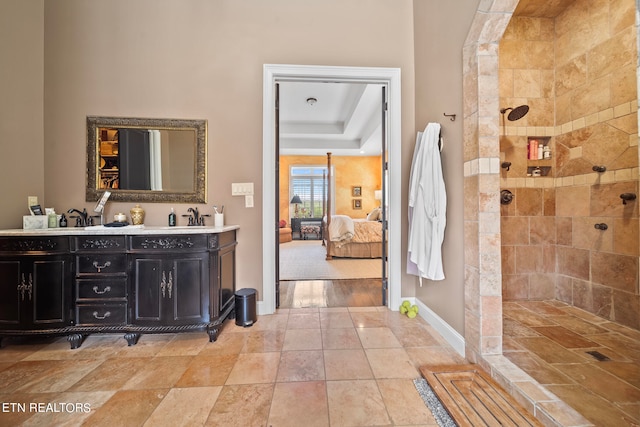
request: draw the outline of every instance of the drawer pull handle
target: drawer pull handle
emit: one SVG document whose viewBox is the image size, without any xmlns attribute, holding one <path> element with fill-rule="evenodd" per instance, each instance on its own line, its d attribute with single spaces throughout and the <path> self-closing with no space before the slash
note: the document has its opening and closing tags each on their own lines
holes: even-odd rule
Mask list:
<svg viewBox="0 0 640 427">
<path fill-rule="evenodd" d="M 93 289 L 94 293 L 99 294 L 99 295 L 104 294 L 111 291 L 111 290 L 110 286 L 106 286 L 103 291 L 98 291 L 98 286 L 94 286 Z"/>
<path fill-rule="evenodd" d="M 98 312 L 96 311 L 93 312 L 93 317 L 99 320 L 103 320 L 109 317 L 110 317 L 110 312 L 108 311 L 107 310 L 103 316 L 98 316 Z"/>
<path fill-rule="evenodd" d="M 100 273 L 102 269 L 110 266 L 111 264 L 111 262 L 110 261 L 106 261 L 103 265 L 99 265 L 98 262 L 99 261 L 95 261 L 94 260 L 93 265 L 97 270 L 98 273 Z"/>
</svg>

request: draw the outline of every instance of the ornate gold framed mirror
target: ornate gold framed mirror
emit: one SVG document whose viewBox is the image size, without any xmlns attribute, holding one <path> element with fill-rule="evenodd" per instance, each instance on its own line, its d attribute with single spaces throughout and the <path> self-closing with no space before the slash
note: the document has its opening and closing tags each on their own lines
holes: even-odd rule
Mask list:
<svg viewBox="0 0 640 427">
<path fill-rule="evenodd" d="M 105 190 L 111 191 L 111 201 L 142 202 L 161 202 L 206 203 L 207 159 L 207 120 L 131 118 L 87 116 L 87 178 L 86 201 L 96 201 Z"/>
</svg>

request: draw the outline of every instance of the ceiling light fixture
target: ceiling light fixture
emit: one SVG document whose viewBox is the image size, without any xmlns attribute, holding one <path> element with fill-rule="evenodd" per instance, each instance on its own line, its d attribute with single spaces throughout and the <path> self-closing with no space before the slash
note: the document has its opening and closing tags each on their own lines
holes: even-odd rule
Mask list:
<svg viewBox="0 0 640 427">
<path fill-rule="evenodd" d="M 310 97 L 306 99 L 306 102 L 311 106 L 313 106 L 317 101 L 317 99 L 313 97 Z"/>
</svg>

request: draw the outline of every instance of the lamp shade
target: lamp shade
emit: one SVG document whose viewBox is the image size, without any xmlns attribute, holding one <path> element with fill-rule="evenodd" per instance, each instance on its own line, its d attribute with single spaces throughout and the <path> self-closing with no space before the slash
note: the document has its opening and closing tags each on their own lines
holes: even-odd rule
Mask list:
<svg viewBox="0 0 640 427">
<path fill-rule="evenodd" d="M 294 195 L 290 202 L 290 204 L 302 204 L 302 202 L 299 196 L 298 195 Z"/>
</svg>

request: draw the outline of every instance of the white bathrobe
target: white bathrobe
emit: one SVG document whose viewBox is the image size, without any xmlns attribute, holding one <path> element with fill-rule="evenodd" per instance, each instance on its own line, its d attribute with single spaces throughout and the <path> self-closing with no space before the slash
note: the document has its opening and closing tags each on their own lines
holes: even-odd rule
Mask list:
<svg viewBox="0 0 640 427">
<path fill-rule="evenodd" d="M 438 144 L 440 136 L 440 125 L 436 123 L 429 123 L 423 133 L 418 133 L 412 164 L 409 187 L 409 223 L 408 246 L 407 273 L 432 280 L 443 280 L 444 276 L 442 260 L 442 245 L 446 223 L 446 193 L 442 171 L 441 159 Z"/>
</svg>

